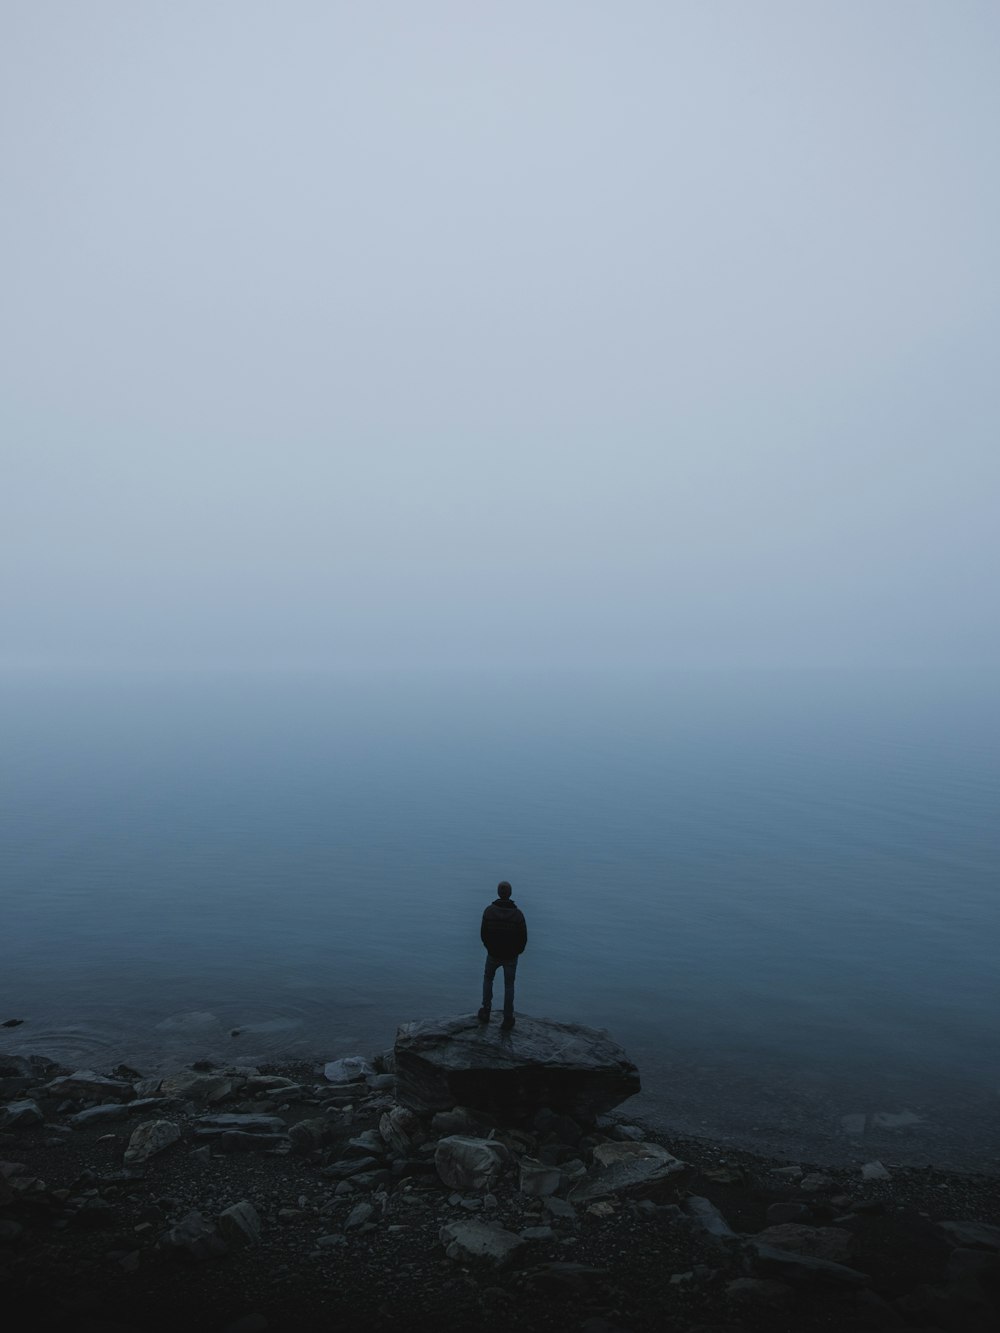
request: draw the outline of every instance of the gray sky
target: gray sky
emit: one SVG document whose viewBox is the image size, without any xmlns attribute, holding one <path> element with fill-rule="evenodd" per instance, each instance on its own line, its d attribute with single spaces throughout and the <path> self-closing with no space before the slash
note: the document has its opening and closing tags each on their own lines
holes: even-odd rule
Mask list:
<svg viewBox="0 0 1000 1333">
<path fill-rule="evenodd" d="M 0 534 L 2 662 L 675 663 L 679 665 L 981 663 L 1000 658 L 997 626 L 1000 9 L 992 0 L 453 1 L 0 0 Z"/>
</svg>

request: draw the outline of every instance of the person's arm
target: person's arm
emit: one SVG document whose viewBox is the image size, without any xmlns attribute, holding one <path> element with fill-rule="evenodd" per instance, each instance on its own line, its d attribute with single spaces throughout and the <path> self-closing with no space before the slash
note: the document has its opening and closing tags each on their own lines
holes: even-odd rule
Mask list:
<svg viewBox="0 0 1000 1333">
<path fill-rule="evenodd" d="M 486 926 L 488 907 L 483 914 L 481 925 L 481 940 L 484 946 L 488 949 L 488 944 L 486 932 Z"/>
<path fill-rule="evenodd" d="M 523 953 L 526 947 L 528 938 L 527 933 L 526 922 L 523 913 L 519 913 L 519 953 Z"/>
</svg>

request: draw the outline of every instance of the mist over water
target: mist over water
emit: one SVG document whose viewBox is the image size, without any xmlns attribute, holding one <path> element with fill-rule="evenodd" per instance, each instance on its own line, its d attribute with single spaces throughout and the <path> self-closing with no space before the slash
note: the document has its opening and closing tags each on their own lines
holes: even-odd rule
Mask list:
<svg viewBox="0 0 1000 1333">
<path fill-rule="evenodd" d="M 398 1022 L 476 1008 L 482 963 L 478 918 L 500 878 L 510 879 L 531 938 L 517 977 L 520 1011 L 608 1027 L 639 1063 L 645 1088 L 634 1109 L 670 1127 L 785 1148 L 851 1154 L 842 1116 L 908 1113 L 913 1122 L 889 1139 L 894 1154 L 986 1166 L 1000 1158 L 996 867 L 1000 857 L 997 687 L 975 673 L 645 673 L 20 673 L 3 676 L 2 871 L 7 887 L 0 952 L 4 1014 L 29 1020 L 1 1037 L 4 1050 L 34 1050 L 77 1063 L 162 1068 L 183 1059 L 325 1058 L 390 1046 Z"/>
</svg>

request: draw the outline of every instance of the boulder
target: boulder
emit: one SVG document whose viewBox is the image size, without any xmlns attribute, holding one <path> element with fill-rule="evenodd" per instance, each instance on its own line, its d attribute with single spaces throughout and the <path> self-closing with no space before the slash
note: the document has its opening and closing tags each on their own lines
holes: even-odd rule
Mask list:
<svg viewBox="0 0 1000 1333">
<path fill-rule="evenodd" d="M 645 1195 L 682 1183 L 690 1174 L 692 1168 L 656 1143 L 616 1142 L 601 1144 L 594 1150 L 594 1167 L 574 1186 L 569 1196 L 574 1203 L 602 1199 L 614 1194 Z"/>
<path fill-rule="evenodd" d="M 486 1189 L 509 1158 L 509 1153 L 503 1145 L 495 1141 L 461 1136 L 450 1136 L 439 1140 L 434 1155 L 435 1168 L 444 1183 L 460 1191 Z"/>
<path fill-rule="evenodd" d="M 505 1117 L 534 1115 L 540 1108 L 551 1108 L 588 1122 L 640 1091 L 639 1071 L 607 1033 L 579 1025 L 520 1016 L 515 1031 L 501 1035 L 498 1028 L 480 1025 L 472 1015 L 404 1024 L 396 1033 L 395 1056 L 398 1101 L 418 1112 L 427 1113 L 461 1106 L 500 1113 Z"/>
</svg>

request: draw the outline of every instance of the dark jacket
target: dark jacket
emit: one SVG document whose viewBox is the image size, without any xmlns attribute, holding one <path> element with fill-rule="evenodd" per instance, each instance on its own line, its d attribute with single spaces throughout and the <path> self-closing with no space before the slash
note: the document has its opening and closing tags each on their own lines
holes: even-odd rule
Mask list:
<svg viewBox="0 0 1000 1333">
<path fill-rule="evenodd" d="M 490 956 L 501 961 L 508 961 L 515 958 L 524 951 L 527 943 L 527 932 L 525 918 L 512 900 L 498 898 L 485 909 L 482 920 L 481 939 Z"/>
</svg>

